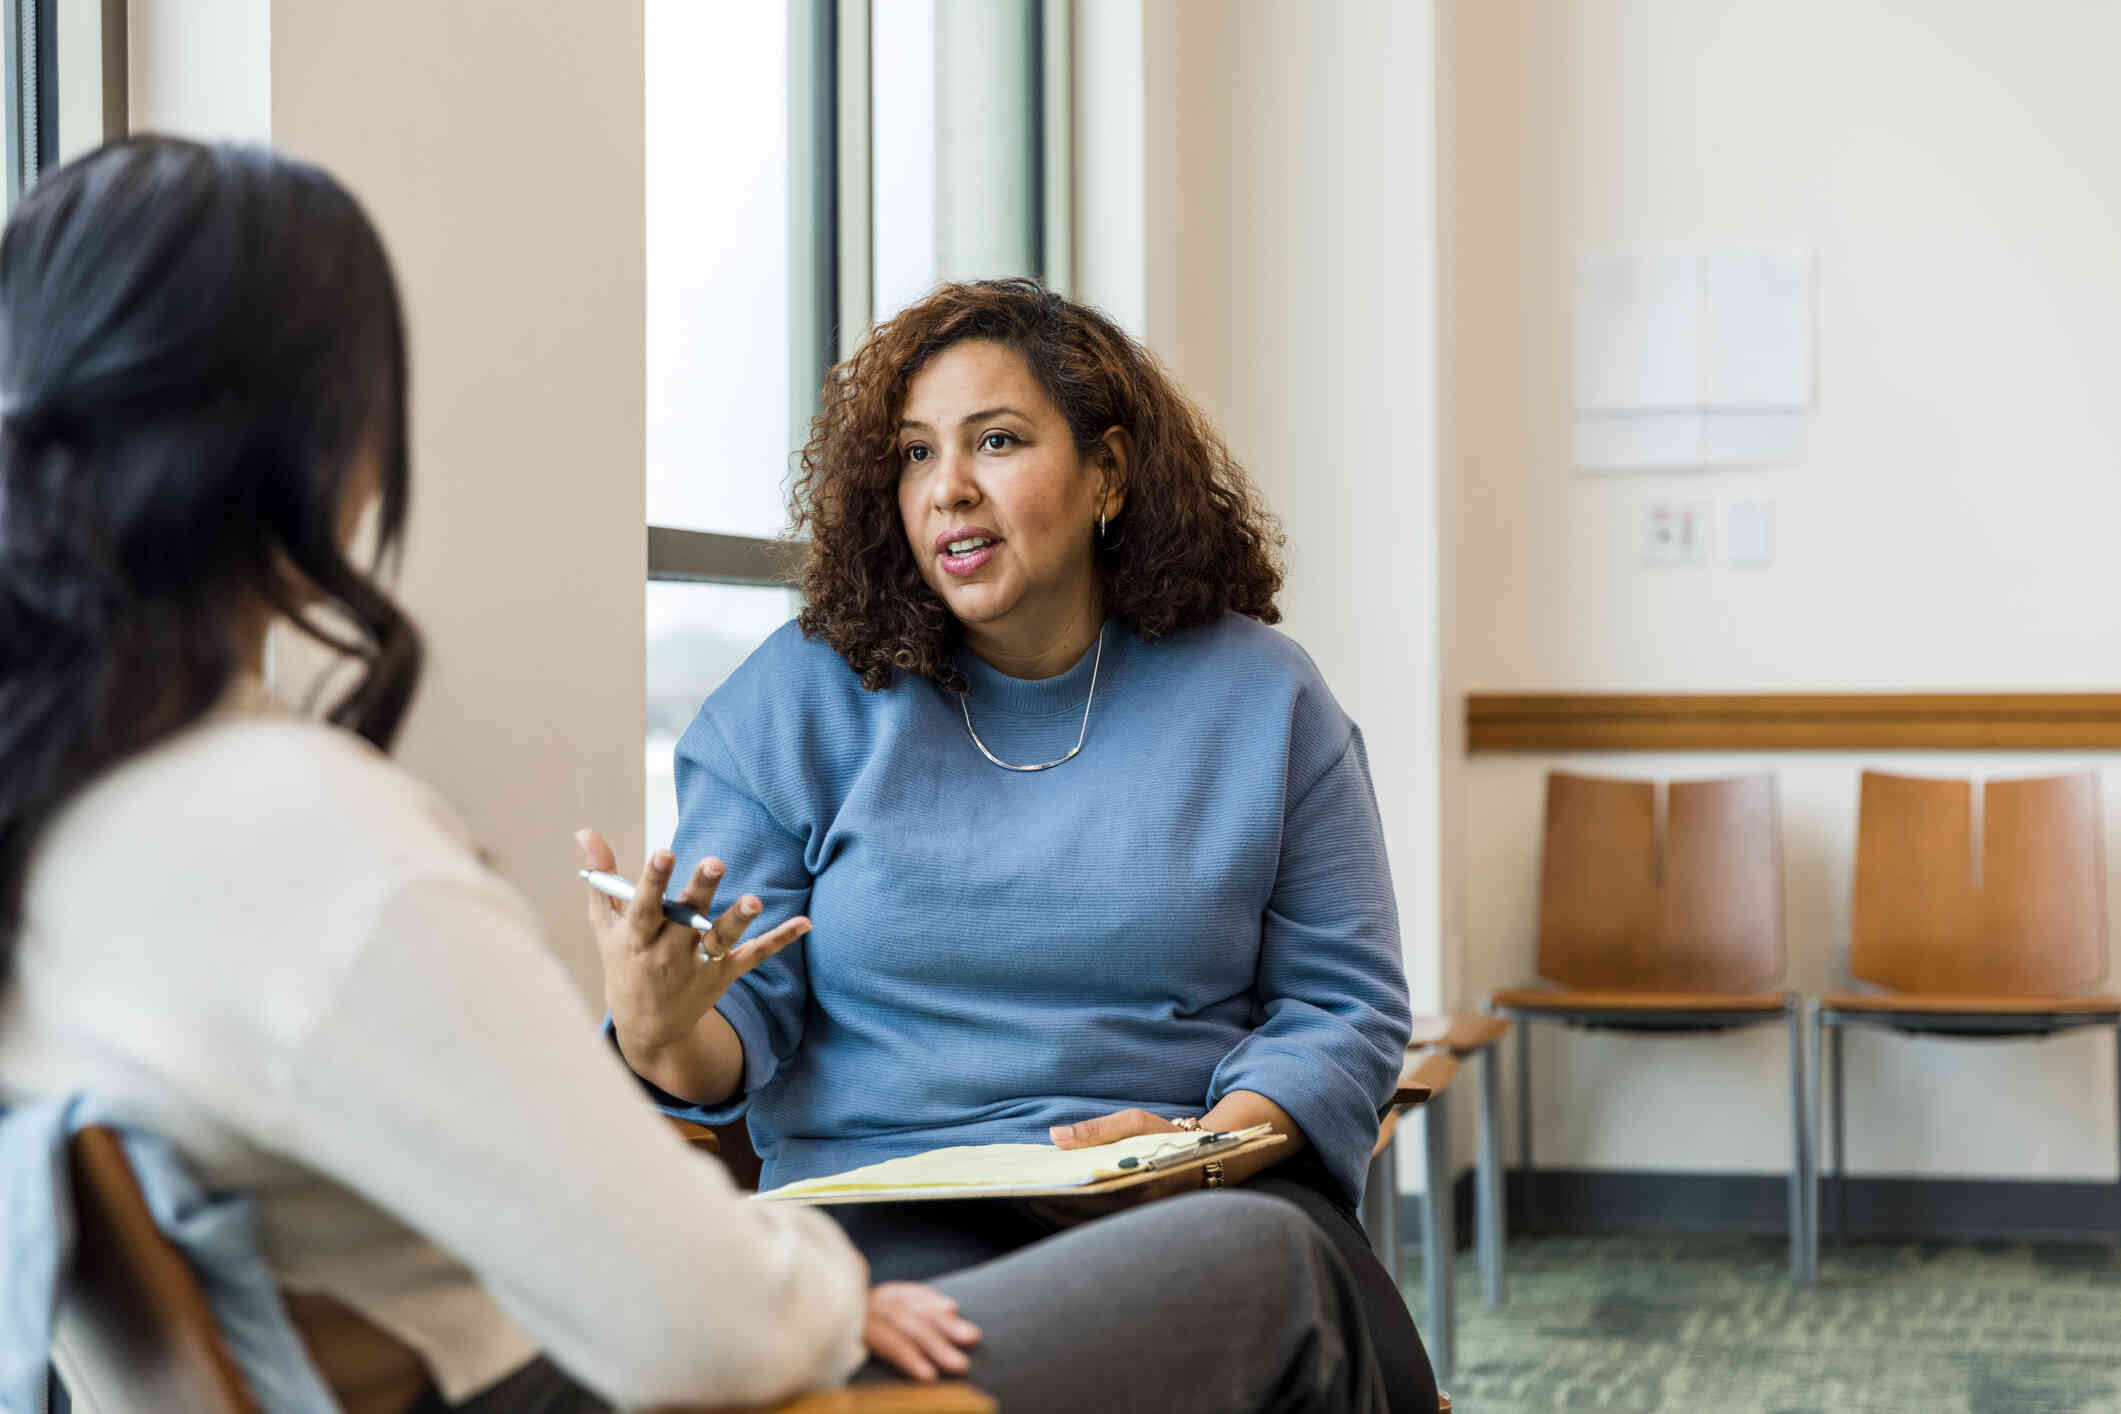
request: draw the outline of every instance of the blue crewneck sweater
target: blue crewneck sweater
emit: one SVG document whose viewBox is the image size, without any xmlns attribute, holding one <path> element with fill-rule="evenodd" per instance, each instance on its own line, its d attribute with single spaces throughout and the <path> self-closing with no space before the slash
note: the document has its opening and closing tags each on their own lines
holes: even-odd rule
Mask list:
<svg viewBox="0 0 2121 1414">
<path fill-rule="evenodd" d="M 1005 772 L 981 757 L 955 696 L 906 673 L 872 693 L 829 646 L 784 625 L 706 701 L 676 750 L 679 876 L 709 852 L 728 862 L 724 900 L 752 891 L 765 902 L 755 933 L 804 912 L 814 931 L 734 985 L 718 1006 L 745 1044 L 742 1093 L 727 1107 L 672 1111 L 715 1124 L 747 1111 L 768 1187 L 949 1144 L 1047 1141 L 1047 1128 L 1134 1105 L 1161 1114 L 1198 1114 L 1235 1089 L 1258 1091 L 1290 1113 L 1353 1203 L 1411 1030 L 1395 905 L 1362 739 L 1299 646 L 1270 627 L 1236 615 L 1149 643 L 1110 621 L 1081 755 L 1045 773 Z M 1075 743 L 1097 655 L 1052 679 L 1015 680 L 962 653 L 973 726 L 1005 762 L 1050 761 Z"/>
</svg>

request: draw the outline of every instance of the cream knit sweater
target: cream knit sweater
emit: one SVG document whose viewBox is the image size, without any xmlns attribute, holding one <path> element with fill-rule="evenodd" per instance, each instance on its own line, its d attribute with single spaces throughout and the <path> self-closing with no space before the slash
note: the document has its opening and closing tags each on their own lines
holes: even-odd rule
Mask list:
<svg viewBox="0 0 2121 1414">
<path fill-rule="evenodd" d="M 480 864 L 462 826 L 431 791 L 351 734 L 285 714 L 248 682 L 224 710 L 85 788 L 42 835 L 28 880 L 25 930 L 0 992 L 0 1094 L 10 1099 L 87 1092 L 175 1144 L 206 1186 L 255 1194 L 265 1255 L 283 1287 L 328 1293 L 416 1350 L 452 1402 L 479 1390 L 543 1351 L 616 1405 L 758 1403 L 843 1379 L 860 1363 L 866 1275 L 853 1249 L 823 1215 L 745 1202 L 717 1165 L 691 1153 L 651 1110 L 548 948 L 521 896 Z"/>
</svg>

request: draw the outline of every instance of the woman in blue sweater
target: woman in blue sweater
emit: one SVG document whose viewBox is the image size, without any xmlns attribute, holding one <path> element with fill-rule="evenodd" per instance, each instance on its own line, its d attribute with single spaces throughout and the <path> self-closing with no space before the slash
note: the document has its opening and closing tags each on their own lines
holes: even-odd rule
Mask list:
<svg viewBox="0 0 2121 1414">
<path fill-rule="evenodd" d="M 795 493 L 807 606 L 707 700 L 677 749 L 678 859 L 698 866 L 688 896 L 737 885 L 736 922 L 763 930 L 730 967 L 685 968 L 606 955 L 614 1042 L 671 1111 L 712 1124 L 747 1114 L 767 1187 L 949 1144 L 1039 1141 L 1078 1146 L 1197 1123 L 1218 1130 L 1269 1122 L 1289 1142 L 1173 1185 L 1238 1184 L 1301 1204 L 1353 1268 L 1399 1409 L 1434 1408 L 1434 1383 L 1406 1308 L 1355 1222 L 1367 1161 L 1410 1031 L 1395 905 L 1363 742 L 1300 647 L 1275 630 L 1279 535 L 1241 468 L 1152 356 L 1104 317 L 1022 280 L 948 286 L 875 330 L 829 380 Z M 1095 1209 L 956 1203 L 835 1210 L 880 1279 L 921 1279 L 1021 1248 Z"/>
</svg>

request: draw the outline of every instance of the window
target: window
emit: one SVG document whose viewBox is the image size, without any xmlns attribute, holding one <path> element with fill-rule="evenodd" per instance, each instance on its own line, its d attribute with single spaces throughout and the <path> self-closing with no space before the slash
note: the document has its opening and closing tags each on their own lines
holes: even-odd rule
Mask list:
<svg viewBox="0 0 2121 1414">
<path fill-rule="evenodd" d="M 792 268 L 788 193 L 792 166 L 787 95 L 790 28 L 785 4 L 703 5 L 687 1 L 647 7 L 646 266 L 650 295 L 647 313 L 647 517 L 650 524 L 772 538 L 785 528 L 784 478 L 793 410 L 789 302 Z"/>
<path fill-rule="evenodd" d="M 645 14 L 647 317 L 647 842 L 668 842 L 675 824 L 671 749 L 703 699 L 798 606 L 775 545 L 787 533 L 787 482 L 826 372 L 869 328 L 944 279 L 1031 274 L 1068 286 L 1070 0 L 760 0 L 740 5 L 647 0 Z"/>
<path fill-rule="evenodd" d="M 5 90 L 5 205 L 8 212 L 44 171 L 127 130 L 127 0 L 0 0 L 1 85 Z"/>
<path fill-rule="evenodd" d="M 674 749 L 704 700 L 767 637 L 796 613 L 799 598 L 789 586 L 774 584 L 698 584 L 651 580 L 646 587 L 646 837 L 652 848 L 673 839 L 677 821 L 674 769 Z"/>
<path fill-rule="evenodd" d="M 1041 208 L 1045 197 L 1042 144 L 1043 8 L 1037 0 L 874 0 L 871 11 L 873 317 L 884 320 L 941 281 L 1046 272 Z"/>
</svg>

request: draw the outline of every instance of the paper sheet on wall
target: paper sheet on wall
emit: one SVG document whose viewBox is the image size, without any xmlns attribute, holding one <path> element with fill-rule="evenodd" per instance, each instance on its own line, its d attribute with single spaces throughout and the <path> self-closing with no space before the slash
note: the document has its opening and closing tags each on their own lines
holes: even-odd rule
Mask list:
<svg viewBox="0 0 2121 1414">
<path fill-rule="evenodd" d="M 1701 405 L 1713 412 L 1745 414 L 1802 412 L 1812 403 L 1812 369 L 1809 259 L 1803 251 L 1786 247 L 1739 247 L 1708 252 L 1701 257 L 1702 331 Z"/>
<path fill-rule="evenodd" d="M 1674 470 L 1790 461 L 1801 451 L 1804 414 L 1814 398 L 1810 256 L 1796 246 L 1739 245 L 1719 248 L 1670 248 L 1588 256 L 1578 263 L 1576 293 L 1576 466 L 1585 471 Z"/>
<path fill-rule="evenodd" d="M 1576 465 L 1583 470 L 1682 470 L 1703 467 L 1705 431 L 1701 412 L 1690 411 L 1579 416 L 1576 427 Z"/>
<path fill-rule="evenodd" d="M 1691 251 L 1585 257 L 1577 271 L 1576 407 L 1580 414 L 1620 414 L 1694 410 L 1700 403 L 1700 336 L 1703 320 L 1699 256 Z"/>
</svg>

